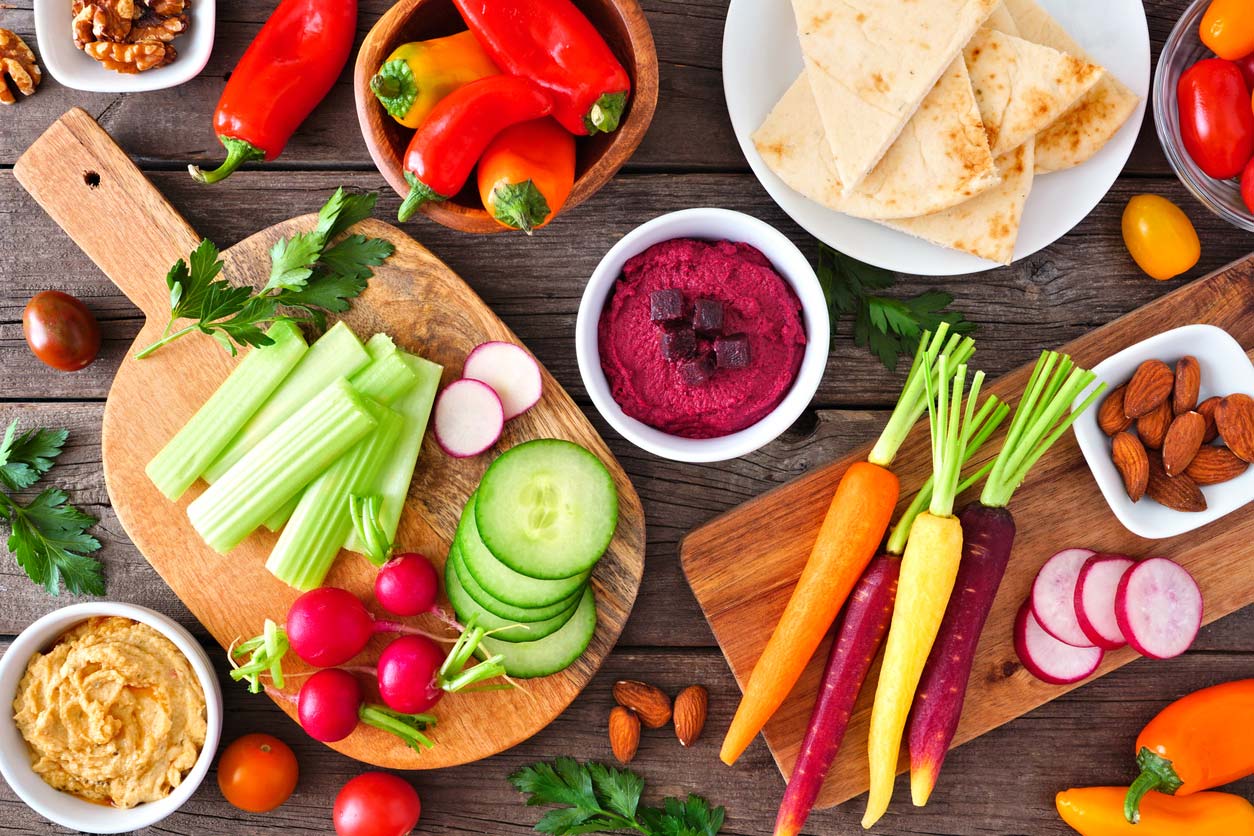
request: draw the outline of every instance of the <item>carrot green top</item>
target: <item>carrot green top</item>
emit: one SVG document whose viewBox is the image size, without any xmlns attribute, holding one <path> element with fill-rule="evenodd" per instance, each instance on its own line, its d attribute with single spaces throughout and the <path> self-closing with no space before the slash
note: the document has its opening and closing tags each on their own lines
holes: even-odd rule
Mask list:
<svg viewBox="0 0 1254 836">
<path fill-rule="evenodd" d="M 951 386 L 944 383 L 935 387 L 931 386 L 932 375 L 925 376 L 928 412 L 932 446 L 933 486 L 928 512 L 937 517 L 951 517 L 959 483 L 964 454 L 979 428 L 975 415 L 975 407 L 984 378 L 982 370 L 975 373 L 964 412 L 963 405 L 967 366 L 960 362 L 954 371 L 950 371 L 950 358 L 943 353 L 936 359 L 937 381 L 952 381 Z"/>
</svg>

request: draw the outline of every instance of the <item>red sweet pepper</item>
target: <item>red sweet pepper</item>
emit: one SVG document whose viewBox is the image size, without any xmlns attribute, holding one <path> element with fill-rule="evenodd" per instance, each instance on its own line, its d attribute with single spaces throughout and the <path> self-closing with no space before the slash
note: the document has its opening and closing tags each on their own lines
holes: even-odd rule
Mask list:
<svg viewBox="0 0 1254 836">
<path fill-rule="evenodd" d="M 461 87 L 440 101 L 418 128 L 407 149 L 404 162 L 404 175 L 411 189 L 398 211 L 398 219 L 405 222 L 423 203 L 445 200 L 461 191 L 477 162 L 495 136 L 511 125 L 544 117 L 552 111 L 553 105 L 549 95 L 533 81 L 515 76 L 502 75 L 484 78 Z"/>
<path fill-rule="evenodd" d="M 507 73 L 532 79 L 548 91 L 554 99 L 554 118 L 575 135 L 587 135 L 616 130 L 624 110 L 631 85 L 628 75 L 607 44 L 589 20 L 568 0 L 453 0 L 465 21 L 493 61 Z"/>
<path fill-rule="evenodd" d="M 280 154 L 289 138 L 331 89 L 351 54 L 357 24 L 357 0 L 281 0 L 232 72 L 214 113 L 214 129 L 229 154 L 221 167 L 207 173 L 189 165 L 190 174 L 200 182 L 213 183 L 224 179 L 245 162 L 261 159 L 272 160 Z"/>
</svg>

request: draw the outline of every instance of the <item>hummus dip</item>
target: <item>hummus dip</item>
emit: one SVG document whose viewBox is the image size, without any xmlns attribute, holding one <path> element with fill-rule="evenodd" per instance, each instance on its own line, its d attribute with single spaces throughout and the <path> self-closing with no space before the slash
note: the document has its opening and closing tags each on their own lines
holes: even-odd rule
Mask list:
<svg viewBox="0 0 1254 836">
<path fill-rule="evenodd" d="M 206 704 L 203 690 L 188 660 L 176 646 L 152 627 L 123 617 L 91 618 L 67 632 L 47 653 L 37 654 L 30 660 L 14 701 L 15 722 L 31 751 L 32 768 L 51 786 L 93 802 L 128 808 L 167 797 L 193 766 L 206 739 Z"/>
<path fill-rule="evenodd" d="M 759 250 L 745 243 L 675 239 L 657 244 L 628 260 L 600 319 L 598 337 L 600 360 L 614 398 L 627 415 L 669 434 L 698 439 L 724 436 L 749 427 L 770 413 L 790 390 L 804 356 L 806 337 L 798 296 Z"/>
</svg>

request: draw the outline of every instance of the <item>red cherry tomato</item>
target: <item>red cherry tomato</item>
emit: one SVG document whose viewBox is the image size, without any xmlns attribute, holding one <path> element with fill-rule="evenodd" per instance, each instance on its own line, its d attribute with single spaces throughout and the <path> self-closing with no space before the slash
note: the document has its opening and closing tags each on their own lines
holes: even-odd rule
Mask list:
<svg viewBox="0 0 1254 836">
<path fill-rule="evenodd" d="M 1247 165 L 1242 176 L 1241 183 L 1241 192 L 1244 203 L 1249 211 L 1254 215 L 1254 158 Z"/>
<path fill-rule="evenodd" d="M 1225 180 L 1238 176 L 1254 153 L 1254 110 L 1251 106 L 1251 94 L 1236 63 L 1221 59 L 1208 59 L 1196 63 L 1182 74 L 1177 89 L 1181 136 L 1187 152 L 1206 174 L 1217 179 Z"/>
<path fill-rule="evenodd" d="M 58 291 L 44 291 L 35 295 L 28 303 L 23 312 L 23 332 L 28 345 L 37 358 L 52 368 L 64 371 L 75 371 L 85 367 L 95 360 L 100 347 L 100 332 L 96 319 L 83 302 L 68 294 Z"/>
<path fill-rule="evenodd" d="M 1254 92 L 1254 51 L 1245 57 L 1235 62 L 1242 74 L 1247 86 Z"/>
<path fill-rule="evenodd" d="M 337 795 L 333 810 L 333 821 L 337 836 L 407 836 L 418 823 L 421 811 L 420 799 L 412 785 L 398 777 L 387 773 L 367 772 L 348 781 Z"/>
<path fill-rule="evenodd" d="M 270 735 L 256 733 L 245 735 L 237 739 L 224 750 L 218 764 L 218 784 L 225 798 L 236 807 L 249 812 L 262 813 L 275 809 L 289 798 L 296 787 L 299 771 L 295 755 L 284 742 Z"/>
</svg>

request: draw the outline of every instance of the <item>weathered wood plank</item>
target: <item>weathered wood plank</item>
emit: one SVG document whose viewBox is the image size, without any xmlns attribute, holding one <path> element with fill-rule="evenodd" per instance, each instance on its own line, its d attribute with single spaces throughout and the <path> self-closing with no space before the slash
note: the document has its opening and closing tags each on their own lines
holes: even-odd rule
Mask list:
<svg viewBox="0 0 1254 836">
<path fill-rule="evenodd" d="M 426 221 L 404 227 L 461 275 L 518 334 L 575 397 L 585 400 L 570 341 L 582 286 L 608 247 L 633 227 L 658 214 L 700 203 L 742 210 L 776 225 L 809 254 L 816 253 L 815 241 L 789 220 L 749 175 L 694 174 L 621 176 L 600 194 L 536 236 L 467 236 Z M 1205 244 L 1201 262 L 1185 279 L 1201 276 L 1251 251 L 1254 236 L 1234 229 L 1199 206 L 1175 180 L 1122 180 L 1087 219 L 1056 244 L 1012 267 L 970 277 L 945 278 L 903 277 L 894 293 L 911 294 L 938 288 L 952 292 L 960 309 L 982 326 L 980 364 L 992 376 L 1025 362 L 1044 346 L 1061 344 L 1146 303 L 1180 283 L 1151 281 L 1132 265 L 1120 237 L 1120 215 L 1129 196 L 1145 190 L 1164 194 L 1179 202 L 1192 217 Z M 0 228 L 22 230 L 20 235 L 0 237 L 0 362 L 6 386 L 0 399 L 103 398 L 123 353 L 140 326 L 136 311 L 6 172 L 0 172 Z M 337 184 L 377 190 L 384 185 L 377 173 L 244 173 L 222 185 L 206 190 L 178 173 L 153 173 L 151 178 L 198 230 L 224 247 L 284 218 L 316 209 Z M 63 288 L 84 298 L 101 320 L 106 343 L 102 359 L 87 369 L 69 376 L 44 367 L 29 354 L 20 335 L 20 311 L 31 294 L 46 288 Z M 816 403 L 821 406 L 881 406 L 894 401 L 900 381 L 863 350 L 851 345 L 846 328 L 837 340 Z M 394 195 L 382 195 L 378 215 L 392 218 L 398 204 Z"/>
<path fill-rule="evenodd" d="M 226 0 L 219 3 L 217 39 L 210 63 L 199 77 L 176 89 L 136 95 L 93 94 L 70 90 L 48 77 L 37 96 L 6 112 L 5 130 L 0 133 L 0 165 L 11 164 L 47 125 L 72 106 L 80 106 L 97 116 L 129 153 L 145 161 L 179 167 L 188 162 L 205 162 L 221 157 L 209 121 L 225 76 L 236 63 L 274 4 Z M 652 129 L 628 167 L 633 170 L 678 168 L 744 171 L 748 168 L 733 135 L 726 112 L 721 79 L 721 41 L 728 0 L 643 0 L 657 45 L 661 72 L 661 96 Z M 357 129 L 350 78 L 347 70 L 327 100 L 314 112 L 283 153 L 282 166 L 293 169 L 303 166 L 373 168 Z M 1169 174 L 1148 115 L 1128 169 L 1137 174 Z M 1147 4 L 1154 61 L 1173 24 L 1187 4 L 1184 0 L 1155 0 Z M 0 26 L 13 29 L 35 46 L 31 0 L 20 0 L 0 13 Z M 390 3 L 386 0 L 365 0 L 361 5 L 358 42 Z"/>
</svg>

